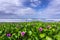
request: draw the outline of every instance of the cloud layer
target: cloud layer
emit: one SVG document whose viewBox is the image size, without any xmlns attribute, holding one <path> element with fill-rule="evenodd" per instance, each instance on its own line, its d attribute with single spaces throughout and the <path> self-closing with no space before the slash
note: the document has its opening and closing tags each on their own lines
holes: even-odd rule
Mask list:
<svg viewBox="0 0 60 40">
<path fill-rule="evenodd" d="M 60 18 L 60 0 L 52 0 L 50 4 L 48 6 L 43 12 L 42 10 L 43 16 L 47 17 L 46 16 L 48 17 L 46 18 L 54 18 L 52 19 L 57 18 L 55 19 Z"/>
<path fill-rule="evenodd" d="M 48 6 L 44 8 L 46 9 L 40 9 L 37 11 L 38 8 L 34 9 L 35 8 L 30 7 L 27 5 L 29 7 L 24 6 L 23 3 L 28 2 L 30 1 L 26 0 L 25 1 L 23 0 L 5 0 L 7 1 L 3 0 L 0 0 L 0 6 L 1 4 L 0 9 L 0 11 L 4 12 L 2 15 L 5 14 L 14 14 L 14 16 L 12 15 L 12 17 L 7 15 L 6 16 L 2 16 L 0 18 L 8 18 L 6 17 L 10 18 L 14 17 L 13 18 L 46 18 L 55 19 L 59 18 L 60 20 L 60 0 L 51 0 L 51 2 L 47 5 Z M 39 3 L 38 2 L 35 4 L 38 4 L 34 6 L 34 4 L 30 4 L 34 7 L 36 7 Z M 41 0 L 40 3 L 41 5 Z M 34 0 L 36 1 L 38 0 Z M 1 15 L 1 12 L 0 14 Z"/>
<path fill-rule="evenodd" d="M 1 4 L 0 2 L 1 7 L 0 5 L 0 11 L 2 11 L 6 13 L 9 13 L 20 14 L 22 15 L 23 13 L 23 15 L 28 13 L 29 15 L 29 12 L 32 13 L 36 12 L 34 11 L 35 10 L 29 7 L 24 7 L 23 4 L 24 0 L 22 1 L 23 0 L 18 1 L 20 0 L 12 0 L 14 1 L 10 0 L 6 0 L 8 1 L 3 0 L 1 2 L 0 0 Z"/>
</svg>

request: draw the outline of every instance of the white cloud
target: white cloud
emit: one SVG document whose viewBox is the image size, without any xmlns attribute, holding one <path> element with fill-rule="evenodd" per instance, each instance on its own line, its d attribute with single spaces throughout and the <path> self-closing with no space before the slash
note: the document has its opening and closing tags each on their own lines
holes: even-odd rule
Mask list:
<svg viewBox="0 0 60 40">
<path fill-rule="evenodd" d="M 2 0 L 1 2 L 0 0 L 1 4 L 0 2 L 1 7 L 0 5 L 0 11 L 2 11 L 6 13 L 12 13 L 18 15 L 32 14 L 35 13 L 35 10 L 29 7 L 25 8 L 27 7 L 24 7 L 22 3 L 25 1 L 23 0 L 5 0 L 7 1 Z"/>
<path fill-rule="evenodd" d="M 35 10 L 31 8 L 26 8 L 22 9 L 18 9 L 15 13 L 16 14 L 17 13 L 19 15 L 31 14 L 29 15 L 35 14 Z"/>
<path fill-rule="evenodd" d="M 21 19 L 0 19 L 0 22 L 26 22 L 25 18 L 24 20 L 22 19 Z"/>
<path fill-rule="evenodd" d="M 31 2 L 35 1 L 39 1 L 37 0 L 30 0 Z"/>
<path fill-rule="evenodd" d="M 41 13 L 43 14 L 39 14 L 47 18 L 51 18 L 56 17 L 53 15 L 60 14 L 60 0 L 52 0 L 46 9 L 40 12 Z"/>
<path fill-rule="evenodd" d="M 31 0 L 31 5 L 32 7 L 36 7 L 41 4 L 41 1 L 37 0 Z"/>
<path fill-rule="evenodd" d="M 39 18 L 40 17 L 40 18 L 52 18 L 55 17 L 54 15 L 60 14 L 60 0 L 51 0 L 51 2 L 49 3 L 48 7 L 46 7 L 45 9 L 43 9 L 43 11 L 39 10 L 39 11 L 34 10 L 33 8 L 30 8 L 30 7 L 25 7 L 24 5 L 21 4 L 24 2 L 24 0 L 7 0 L 5 1 L 5 0 L 0 0 L 0 4 L 1 6 L 0 6 L 0 11 L 4 11 L 4 12 L 9 13 L 11 12 L 12 13 L 16 14 L 16 15 L 26 15 L 26 14 L 31 14 L 32 15 L 32 14 L 37 14 Z M 26 1 L 26 0 L 25 1 Z"/>
</svg>

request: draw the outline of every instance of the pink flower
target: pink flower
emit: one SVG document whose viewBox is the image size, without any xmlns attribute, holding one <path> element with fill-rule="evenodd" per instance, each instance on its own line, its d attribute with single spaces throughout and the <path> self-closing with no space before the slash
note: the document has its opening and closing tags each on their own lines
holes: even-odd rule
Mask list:
<svg viewBox="0 0 60 40">
<path fill-rule="evenodd" d="M 42 32 L 43 28 L 41 27 L 40 26 L 39 31 Z"/>
<path fill-rule="evenodd" d="M 25 32 L 21 32 L 21 36 L 24 36 L 25 34 Z"/>
<path fill-rule="evenodd" d="M 6 34 L 7 37 L 11 37 L 12 35 L 9 33 Z"/>
</svg>

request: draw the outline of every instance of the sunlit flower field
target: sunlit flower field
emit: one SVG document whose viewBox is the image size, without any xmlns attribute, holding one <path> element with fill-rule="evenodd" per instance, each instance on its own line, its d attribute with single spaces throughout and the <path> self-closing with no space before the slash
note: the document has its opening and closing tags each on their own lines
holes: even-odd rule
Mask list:
<svg viewBox="0 0 60 40">
<path fill-rule="evenodd" d="M 32 22 L 19 22 L 13 23 L 15 22 L 9 22 L 9 23 L 7 22 L 3 23 L 5 22 L 1 23 L 0 24 L 0 40 L 60 40 L 60 22 L 44 22 L 34 21 Z"/>
</svg>

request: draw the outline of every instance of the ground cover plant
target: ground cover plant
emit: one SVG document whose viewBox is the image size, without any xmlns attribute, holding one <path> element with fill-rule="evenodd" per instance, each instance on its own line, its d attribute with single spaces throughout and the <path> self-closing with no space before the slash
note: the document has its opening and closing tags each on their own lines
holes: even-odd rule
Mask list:
<svg viewBox="0 0 60 40">
<path fill-rule="evenodd" d="M 43 22 L 36 21 L 32 22 L 19 22 L 13 23 L 14 22 L 7 23 L 9 22 L 4 23 L 0 23 L 0 40 L 60 40 L 60 22 Z"/>
</svg>

